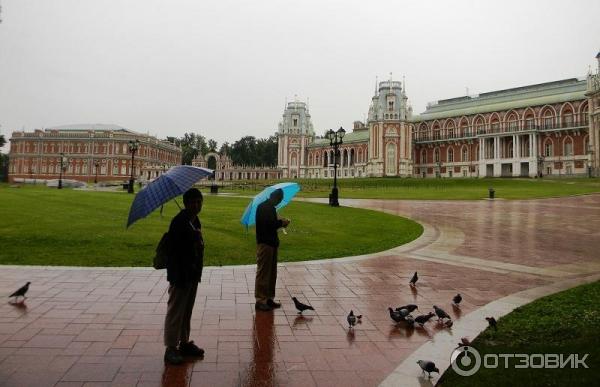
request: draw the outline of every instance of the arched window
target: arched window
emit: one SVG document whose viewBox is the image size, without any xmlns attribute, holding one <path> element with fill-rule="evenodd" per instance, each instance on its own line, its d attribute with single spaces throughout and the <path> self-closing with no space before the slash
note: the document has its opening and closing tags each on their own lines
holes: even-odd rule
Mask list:
<svg viewBox="0 0 600 387">
<path fill-rule="evenodd" d="M 564 142 L 564 146 L 563 153 L 565 156 L 572 156 L 573 154 L 573 141 L 571 137 L 567 137 Z"/>
<path fill-rule="evenodd" d="M 461 156 L 461 161 L 466 162 L 464 161 L 469 161 L 468 154 L 468 148 L 465 146 L 464 145 L 461 151 L 462 155 Z"/>
<path fill-rule="evenodd" d="M 291 160 L 290 165 L 292 166 L 296 166 L 297 164 L 297 158 L 296 153 L 292 153 L 291 156 Z"/>
<path fill-rule="evenodd" d="M 396 165 L 395 144 L 390 142 L 387 146 L 387 173 L 390 174 L 395 174 L 396 172 Z"/>
<path fill-rule="evenodd" d="M 433 138 L 437 140 L 438 139 L 440 139 L 440 130 L 439 126 L 436 125 L 433 129 Z"/>
<path fill-rule="evenodd" d="M 447 161 L 449 162 L 453 162 L 454 160 L 454 154 L 453 149 L 454 148 L 450 147 L 447 152 Z"/>
<path fill-rule="evenodd" d="M 553 145 L 552 140 L 548 139 L 544 142 L 544 156 L 549 157 L 553 156 Z"/>
<path fill-rule="evenodd" d="M 543 129 L 552 129 L 554 126 L 554 116 L 551 110 L 547 109 L 544 114 L 542 124 Z"/>
<path fill-rule="evenodd" d="M 422 149 L 420 155 L 421 164 L 425 164 L 427 163 L 426 154 L 426 149 Z"/>
<path fill-rule="evenodd" d="M 440 162 L 440 159 L 439 148 L 435 148 L 434 151 L 434 162 Z"/>
<path fill-rule="evenodd" d="M 563 128 L 564 127 L 572 127 L 574 123 L 574 119 L 572 110 L 570 108 L 566 108 L 563 112 L 561 118 Z"/>
<path fill-rule="evenodd" d="M 484 126 L 484 122 L 482 118 L 480 117 L 478 117 L 475 122 L 475 127 L 476 133 L 474 134 L 483 134 L 485 130 Z"/>
<path fill-rule="evenodd" d="M 513 132 L 518 130 L 518 122 L 517 115 L 513 113 L 508 117 L 508 118 L 507 122 L 508 130 Z"/>
</svg>

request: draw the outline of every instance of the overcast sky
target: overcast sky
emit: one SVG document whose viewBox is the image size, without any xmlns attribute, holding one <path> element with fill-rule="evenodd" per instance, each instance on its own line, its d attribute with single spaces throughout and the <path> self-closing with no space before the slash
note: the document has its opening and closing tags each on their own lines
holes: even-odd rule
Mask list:
<svg viewBox="0 0 600 387">
<path fill-rule="evenodd" d="M 195 132 L 221 142 L 232 142 L 247 134 L 265 138 L 275 132 L 286 101 L 308 99 L 316 134 L 341 126 L 351 128 L 353 120 L 364 120 L 375 86 L 375 77 L 386 81 L 391 71 L 395 81 L 406 77 L 407 93 L 415 113 L 422 112 L 429 101 L 465 95 L 467 86 L 472 94 L 586 75 L 590 64 L 595 71 L 600 42 L 600 1 L 379 1 L 375 0 L 313 1 L 264 0 L 259 1 L 137 0 L 0 0 L 2 7 L 0 30 L 0 132 L 8 139 L 13 131 L 81 123 L 117 124 L 130 129 L 163 137 Z"/>
</svg>

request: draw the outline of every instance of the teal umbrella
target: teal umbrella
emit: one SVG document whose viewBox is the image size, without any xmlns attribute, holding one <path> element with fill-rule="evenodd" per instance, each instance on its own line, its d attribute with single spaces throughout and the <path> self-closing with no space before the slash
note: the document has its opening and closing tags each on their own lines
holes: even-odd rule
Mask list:
<svg viewBox="0 0 600 387">
<path fill-rule="evenodd" d="M 283 199 L 276 207 L 277 211 L 286 206 L 300 190 L 300 187 L 298 183 L 288 182 L 284 182 L 267 187 L 261 192 L 255 196 L 244 212 L 241 219 L 241 223 L 247 227 L 255 224 L 256 218 L 256 211 L 258 206 L 269 198 L 270 194 L 277 189 L 281 189 L 283 192 Z"/>
</svg>

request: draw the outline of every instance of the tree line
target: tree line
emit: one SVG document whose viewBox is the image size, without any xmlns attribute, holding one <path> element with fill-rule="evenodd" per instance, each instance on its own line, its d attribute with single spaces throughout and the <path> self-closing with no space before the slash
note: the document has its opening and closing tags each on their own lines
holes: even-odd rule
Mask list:
<svg viewBox="0 0 600 387">
<path fill-rule="evenodd" d="M 245 136 L 236 141 L 232 144 L 225 142 L 219 147 L 217 142 L 211 138 L 207 140 L 204 136 L 193 133 L 186 133 L 181 137 L 167 137 L 167 141 L 172 143 L 181 147 L 182 151 L 182 164 L 186 165 L 190 165 L 193 159 L 199 155 L 204 155 L 209 152 L 217 152 L 222 155 L 227 154 L 235 165 L 272 166 L 277 166 L 277 136 L 270 136 L 266 138 L 257 138 L 253 136 Z"/>
</svg>

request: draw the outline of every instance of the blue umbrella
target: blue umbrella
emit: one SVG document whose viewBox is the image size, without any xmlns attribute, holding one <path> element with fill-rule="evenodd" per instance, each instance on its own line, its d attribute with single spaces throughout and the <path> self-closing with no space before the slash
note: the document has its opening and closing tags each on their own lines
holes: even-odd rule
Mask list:
<svg viewBox="0 0 600 387">
<path fill-rule="evenodd" d="M 283 193 L 283 199 L 276 207 L 276 211 L 286 206 L 300 190 L 300 187 L 298 183 L 288 182 L 284 182 L 267 187 L 261 192 L 255 196 L 244 212 L 241 219 L 241 223 L 247 227 L 255 224 L 256 218 L 256 211 L 258 206 L 269 198 L 270 194 L 277 189 L 282 189 Z"/>
<path fill-rule="evenodd" d="M 204 168 L 186 165 L 174 166 L 167 172 L 157 178 L 140 191 L 137 194 L 131 206 L 127 223 L 127 228 L 137 220 L 145 217 L 157 208 L 169 200 L 182 194 L 192 187 L 198 180 L 213 175 L 213 170 Z"/>
</svg>

